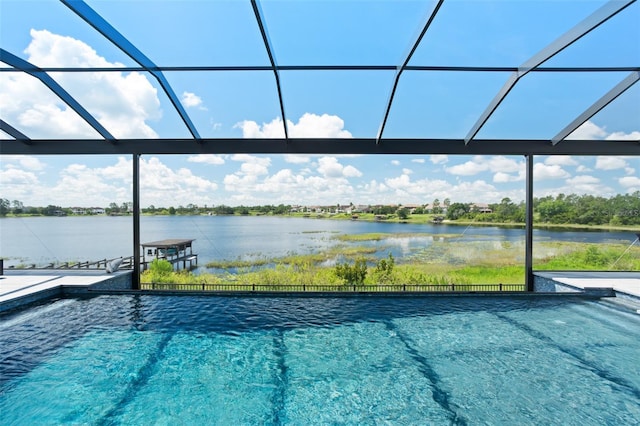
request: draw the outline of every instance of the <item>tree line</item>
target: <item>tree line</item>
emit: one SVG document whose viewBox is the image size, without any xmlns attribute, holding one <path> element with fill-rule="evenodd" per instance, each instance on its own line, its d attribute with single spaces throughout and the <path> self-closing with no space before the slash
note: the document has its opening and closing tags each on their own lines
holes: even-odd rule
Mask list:
<svg viewBox="0 0 640 426">
<path fill-rule="evenodd" d="M 630 194 L 619 194 L 609 198 L 590 195 L 563 194 L 534 198 L 533 203 L 534 219 L 536 223 L 593 225 L 640 225 L 640 190 Z M 374 214 L 391 215 L 396 214 L 402 220 L 411 215 L 428 213 L 445 217 L 450 220 L 459 220 L 495 223 L 523 223 L 525 219 L 525 205 L 523 201 L 517 203 L 508 198 L 503 198 L 500 202 L 481 207 L 473 203 L 450 202 L 447 198 L 442 204 L 437 200 L 430 204 L 410 209 L 401 205 L 393 206 L 369 206 L 368 211 Z M 240 206 L 231 207 L 226 205 L 210 206 L 198 206 L 193 203 L 185 206 L 158 207 L 151 205 L 141 210 L 143 214 L 178 215 L 208 214 L 223 215 L 282 215 L 292 213 L 292 206 L 283 204 L 276 205 Z M 0 216 L 12 215 L 31 215 L 52 216 L 73 214 L 72 209 L 53 205 L 42 207 L 27 207 L 20 201 L 0 198 Z M 132 210 L 132 203 L 111 203 L 105 210 L 105 214 L 130 214 Z"/>
<path fill-rule="evenodd" d="M 533 199 L 534 220 L 538 223 L 563 224 L 598 225 L 640 225 L 640 190 L 630 194 L 618 195 L 609 198 L 591 195 L 561 194 L 554 196 L 547 196 Z M 503 198 L 500 203 L 490 204 L 488 209 L 482 211 L 467 203 L 453 203 L 447 208 L 446 218 L 452 220 L 466 220 L 484 222 L 522 223 L 525 219 L 525 202 L 515 203 L 508 198 Z"/>
</svg>

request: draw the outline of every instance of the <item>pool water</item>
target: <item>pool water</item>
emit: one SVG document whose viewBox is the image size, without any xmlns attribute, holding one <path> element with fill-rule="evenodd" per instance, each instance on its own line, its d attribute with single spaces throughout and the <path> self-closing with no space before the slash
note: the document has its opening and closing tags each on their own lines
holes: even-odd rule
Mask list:
<svg viewBox="0 0 640 426">
<path fill-rule="evenodd" d="M 67 424 L 187 425 L 296 424 L 461 424 L 578 425 L 637 424 L 640 420 L 640 315 L 615 309 L 600 301 L 575 298 L 529 298 L 437 297 L 393 298 L 373 297 L 331 298 L 257 297 L 253 298 L 138 295 L 106 295 L 83 299 L 60 299 L 25 310 L 0 316 L 0 425 Z"/>
</svg>

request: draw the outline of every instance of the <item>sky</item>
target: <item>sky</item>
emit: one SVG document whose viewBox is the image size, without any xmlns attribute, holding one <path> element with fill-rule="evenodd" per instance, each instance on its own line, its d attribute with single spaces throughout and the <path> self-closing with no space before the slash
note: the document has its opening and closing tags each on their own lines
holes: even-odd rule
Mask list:
<svg viewBox="0 0 640 426">
<path fill-rule="evenodd" d="M 305 205 L 366 204 L 424 204 L 447 198 L 454 202 L 498 202 L 506 196 L 517 202 L 525 199 L 525 160 L 518 156 L 388 155 L 144 155 L 141 159 L 141 206 L 298 204 Z M 278 65 L 400 65 L 435 3 L 431 1 L 264 1 L 260 5 Z M 157 65 L 269 65 L 269 61 L 249 1 L 90 1 L 86 2 Z M 409 65 L 480 66 L 519 66 L 606 2 L 602 1 L 455 1 L 446 1 L 411 59 Z M 281 71 L 280 78 L 290 137 L 376 137 L 394 80 L 395 71 Z M 273 73 L 261 71 L 225 72 L 164 72 L 202 137 L 212 138 L 283 137 L 283 125 Z M 25 205 L 102 206 L 131 200 L 132 158 L 124 156 L 0 156 L 0 198 L 22 201 Z M 508 78 L 510 73 L 403 72 L 383 136 L 391 138 L 463 138 Z M 112 67 L 137 65 L 101 36 L 63 4 L 55 1 L 0 0 L 0 47 L 40 67 Z M 480 138 L 550 138 L 630 73 L 624 72 L 531 73 L 521 79 L 476 137 Z M 191 136 L 154 77 L 142 72 L 51 73 L 51 75 L 114 135 L 120 138 L 187 138 Z M 640 191 L 640 157 L 538 156 L 534 163 L 534 196 L 572 193 L 610 196 Z M 98 138 L 98 134 L 36 79 L 18 72 L 0 72 L 0 118 L 32 138 Z M 635 3 L 548 61 L 544 66 L 640 67 L 640 4 Z M 578 129 L 570 138 L 640 140 L 640 84 L 635 85 Z"/>
</svg>

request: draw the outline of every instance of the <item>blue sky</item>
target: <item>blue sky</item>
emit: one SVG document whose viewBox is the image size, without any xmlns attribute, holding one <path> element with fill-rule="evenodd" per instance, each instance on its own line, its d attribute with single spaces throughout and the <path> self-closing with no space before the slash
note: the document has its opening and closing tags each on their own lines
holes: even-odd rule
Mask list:
<svg viewBox="0 0 640 426">
<path fill-rule="evenodd" d="M 336 156 L 331 154 L 310 156 L 264 155 L 142 156 L 142 205 L 336 204 L 429 203 L 436 198 L 467 202 L 499 202 L 504 196 L 520 202 L 524 197 L 524 159 L 516 156 Z M 277 62 L 282 65 L 336 65 L 341 64 L 400 65 L 435 1 L 267 1 L 260 3 Z M 269 65 L 269 61 L 249 1 L 90 1 L 86 2 L 158 65 Z M 410 65 L 472 66 L 519 66 L 606 2 L 602 1 L 452 1 L 447 1 L 412 58 Z M 395 75 L 391 71 L 283 71 L 280 78 L 291 137 L 376 137 Z M 0 197 L 32 205 L 99 206 L 131 199 L 131 158 L 111 156 L 64 156 L 18 157 L 0 156 Z M 283 130 L 273 73 L 261 71 L 238 72 L 164 72 L 203 137 L 281 137 Z M 384 135 L 388 137 L 463 138 L 507 79 L 509 73 L 405 72 L 401 79 Z M 134 66 L 134 62 L 93 30 L 65 6 L 57 1 L 0 0 L 0 43 L 3 48 L 39 66 Z M 550 138 L 622 79 L 629 72 L 587 73 L 531 73 L 521 80 L 478 134 L 479 138 Z M 188 132 L 155 79 L 143 72 L 51 74 L 114 135 L 125 138 L 190 137 Z M 535 157 L 535 196 L 572 192 L 608 196 L 640 190 L 640 157 Z M 0 77 L 0 117 L 32 138 L 94 138 L 96 133 L 36 80 L 18 73 L 1 72 Z M 640 65 L 640 4 L 635 3 L 545 63 L 549 66 L 636 67 Z M 576 131 L 573 138 L 640 139 L 640 84 L 635 85 Z"/>
</svg>

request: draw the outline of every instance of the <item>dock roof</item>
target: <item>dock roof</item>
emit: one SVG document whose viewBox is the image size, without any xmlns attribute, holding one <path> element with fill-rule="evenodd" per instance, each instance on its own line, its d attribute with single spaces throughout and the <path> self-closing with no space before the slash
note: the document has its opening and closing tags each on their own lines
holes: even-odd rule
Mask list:
<svg viewBox="0 0 640 426">
<path fill-rule="evenodd" d="M 168 248 L 174 247 L 185 246 L 190 246 L 194 239 L 163 239 L 165 240 L 153 241 L 154 242 L 141 243 L 142 247 Z"/>
</svg>

